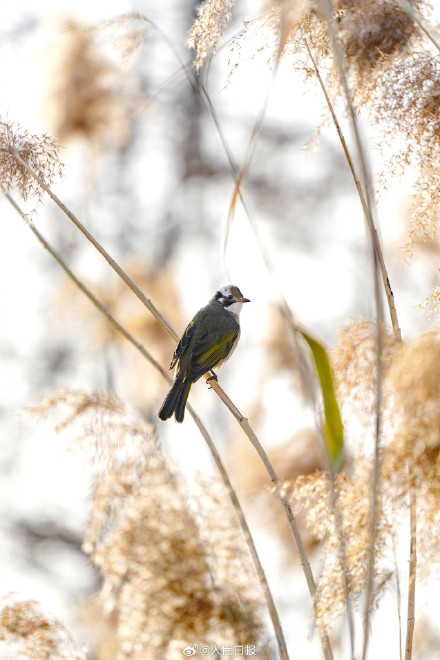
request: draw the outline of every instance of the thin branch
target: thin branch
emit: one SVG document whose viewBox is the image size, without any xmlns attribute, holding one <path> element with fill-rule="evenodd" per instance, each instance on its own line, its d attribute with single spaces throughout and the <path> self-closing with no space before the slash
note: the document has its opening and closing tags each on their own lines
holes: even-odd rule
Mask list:
<svg viewBox="0 0 440 660">
<path fill-rule="evenodd" d="M 405 660 L 411 660 L 412 656 L 412 649 L 415 621 L 415 592 L 416 582 L 417 560 L 417 501 L 416 488 L 411 475 L 411 471 L 409 466 L 409 471 L 410 483 L 409 487 L 410 503 L 410 551 L 409 574 L 407 613 L 407 629 L 405 651 Z"/>
<path fill-rule="evenodd" d="M 263 568 L 250 530 L 239 501 L 220 456 L 208 432 L 195 411 L 191 405 L 187 403 L 187 408 L 195 423 L 208 446 L 214 461 L 229 495 L 237 516 L 265 596 L 277 640 L 281 660 L 288 660 L 288 654 L 285 640 L 278 614 L 266 576 Z M 6 197 L 13 207 L 21 216 L 43 246 L 57 262 L 68 276 L 92 303 L 107 319 L 142 355 L 169 383 L 173 382 L 168 372 L 164 370 L 144 346 L 137 341 L 113 316 L 109 311 L 73 273 L 59 254 L 47 241 L 33 224 L 28 222 L 25 214 L 11 196 L 6 192 Z"/>
</svg>

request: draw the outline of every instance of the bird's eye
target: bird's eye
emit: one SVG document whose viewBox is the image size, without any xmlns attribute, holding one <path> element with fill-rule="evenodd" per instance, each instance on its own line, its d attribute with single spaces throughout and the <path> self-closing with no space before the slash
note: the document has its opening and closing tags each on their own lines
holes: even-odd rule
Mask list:
<svg viewBox="0 0 440 660">
<path fill-rule="evenodd" d="M 233 298 L 232 294 L 230 294 L 226 297 L 229 299 L 232 299 Z"/>
</svg>

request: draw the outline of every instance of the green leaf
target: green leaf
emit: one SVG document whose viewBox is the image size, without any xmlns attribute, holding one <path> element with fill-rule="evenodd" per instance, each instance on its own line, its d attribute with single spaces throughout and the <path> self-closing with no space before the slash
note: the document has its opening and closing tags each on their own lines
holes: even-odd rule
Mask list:
<svg viewBox="0 0 440 660">
<path fill-rule="evenodd" d="M 331 470 L 334 474 L 339 471 L 341 465 L 343 453 L 343 426 L 338 404 L 336 398 L 332 370 L 326 349 L 321 343 L 311 336 L 303 329 L 296 326 L 296 330 L 304 337 L 311 350 L 321 388 L 324 406 L 324 438 L 327 452 L 329 457 Z"/>
</svg>

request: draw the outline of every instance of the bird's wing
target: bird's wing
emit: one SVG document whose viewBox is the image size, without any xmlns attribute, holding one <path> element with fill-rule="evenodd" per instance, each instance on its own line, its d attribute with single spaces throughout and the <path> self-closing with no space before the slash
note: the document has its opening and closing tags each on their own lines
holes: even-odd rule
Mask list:
<svg viewBox="0 0 440 660">
<path fill-rule="evenodd" d="M 209 315 L 208 305 L 198 311 L 191 322 L 187 326 L 175 350 L 173 356 L 170 366 L 170 370 L 174 368 L 181 357 L 191 343 L 193 344 L 198 342 L 194 336 L 196 330 L 205 320 Z"/>
<path fill-rule="evenodd" d="M 237 324 L 236 327 L 230 328 L 226 331 L 217 329 L 213 331 L 206 331 L 199 339 L 194 347 L 191 347 L 190 361 L 192 366 L 190 371 L 193 382 L 212 369 L 221 361 L 227 357 L 239 335 L 239 327 Z"/>
<path fill-rule="evenodd" d="M 174 352 L 172 360 L 170 366 L 170 370 L 174 368 L 177 362 L 181 356 L 188 346 L 192 337 L 194 332 L 195 326 L 194 322 L 191 322 L 187 327 L 184 332 Z"/>
</svg>

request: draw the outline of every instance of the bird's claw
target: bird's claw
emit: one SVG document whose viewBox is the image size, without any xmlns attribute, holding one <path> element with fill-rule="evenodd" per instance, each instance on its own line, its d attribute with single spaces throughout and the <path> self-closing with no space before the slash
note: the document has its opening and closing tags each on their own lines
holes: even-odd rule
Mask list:
<svg viewBox="0 0 440 660">
<path fill-rule="evenodd" d="M 218 381 L 217 374 L 216 376 L 215 371 L 214 373 L 213 371 L 211 376 L 207 378 L 206 382 L 208 383 L 212 380 Z M 209 386 L 209 389 L 212 389 L 212 386 Z"/>
</svg>

